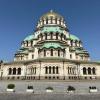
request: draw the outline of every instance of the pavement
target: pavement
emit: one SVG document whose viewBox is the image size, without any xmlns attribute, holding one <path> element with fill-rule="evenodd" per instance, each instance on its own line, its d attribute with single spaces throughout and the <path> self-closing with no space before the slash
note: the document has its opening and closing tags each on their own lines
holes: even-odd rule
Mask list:
<svg viewBox="0 0 100 100">
<path fill-rule="evenodd" d="M 2 93 L 4 94 L 0 94 L 0 100 L 100 100 L 100 95 L 98 94 L 80 94 L 82 95 L 78 94 L 76 95 L 74 94 L 68 94 L 70 95 L 66 94 L 23 94 L 19 93 L 21 94 L 15 93 Z"/>
<path fill-rule="evenodd" d="M 0 81 L 0 100 L 62 100 L 60 99 L 65 100 L 100 100 L 100 81 L 73 81 L 75 82 L 71 81 L 67 81 L 69 82 L 60 81 L 56 82 L 58 81 Z M 8 83 L 9 84 L 15 84 L 15 91 L 14 93 L 10 93 L 6 91 Z M 71 94 L 66 92 L 69 85 L 74 86 L 76 90 L 75 93 L 71 93 Z M 98 92 L 96 93 L 89 93 L 89 87 L 92 86 L 96 86 L 98 90 Z M 34 89 L 34 93 L 27 93 L 26 90 L 28 85 L 32 85 Z M 53 92 L 51 93 L 47 93 L 46 90 L 47 87 L 53 87 Z"/>
</svg>

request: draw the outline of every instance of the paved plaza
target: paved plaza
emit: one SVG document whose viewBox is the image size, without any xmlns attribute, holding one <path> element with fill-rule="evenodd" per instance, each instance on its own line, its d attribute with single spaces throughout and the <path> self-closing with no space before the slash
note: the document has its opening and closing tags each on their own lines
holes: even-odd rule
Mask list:
<svg viewBox="0 0 100 100">
<path fill-rule="evenodd" d="M 10 93 L 11 94 L 7 93 L 8 94 L 4 93 L 2 94 L 0 94 L 0 100 L 100 100 L 100 95 L 98 94 L 80 94 L 82 95 L 76 94 L 78 95 L 72 94 L 71 95 L 65 94 L 37 94 L 39 95 L 35 94 L 20 94 L 12 93 L 14 94 Z"/>
<path fill-rule="evenodd" d="M 0 100 L 100 100 L 100 81 L 86 81 L 88 82 L 82 81 L 73 82 L 69 81 L 71 82 L 58 81 L 54 82 L 48 81 L 0 81 Z M 12 83 L 15 84 L 15 92 L 13 93 L 6 92 L 7 85 L 11 83 L 12 85 Z M 75 93 L 70 94 L 66 92 L 67 88 L 70 84 L 72 86 L 76 89 Z M 89 86 L 96 86 L 98 90 L 98 93 L 89 93 Z M 28 85 L 32 85 L 34 88 L 34 93 L 27 93 L 26 90 Z M 52 93 L 48 93 L 46 92 L 46 88 L 50 86 L 51 87 L 53 87 L 54 91 Z"/>
<path fill-rule="evenodd" d="M 54 81 L 56 82 L 48 81 L 1 81 L 0 84 L 0 93 L 6 93 L 6 89 L 8 84 L 15 84 L 15 92 L 18 93 L 26 93 L 26 90 L 28 85 L 32 85 L 34 89 L 34 94 L 45 94 L 46 92 L 46 88 L 49 87 L 53 87 L 54 91 L 52 92 L 57 94 L 58 93 L 64 94 L 63 93 L 67 94 L 66 93 L 67 89 L 70 84 L 71 86 L 75 87 L 76 91 L 74 92 L 77 94 L 85 94 L 89 93 L 89 86 L 96 86 L 98 90 L 99 95 L 100 93 L 100 81 L 78 81 L 68 82 L 70 81 L 66 82 L 62 81 L 63 82 L 59 81 Z"/>
</svg>

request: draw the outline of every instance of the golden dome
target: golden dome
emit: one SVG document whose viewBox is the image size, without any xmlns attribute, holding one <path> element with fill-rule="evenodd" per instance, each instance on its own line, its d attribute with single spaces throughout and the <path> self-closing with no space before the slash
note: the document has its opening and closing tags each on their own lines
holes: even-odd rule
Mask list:
<svg viewBox="0 0 100 100">
<path fill-rule="evenodd" d="M 62 16 L 57 13 L 56 13 L 52 10 L 51 9 L 48 13 L 44 14 L 41 18 L 51 18 L 49 17 L 58 18 L 64 18 Z"/>
</svg>

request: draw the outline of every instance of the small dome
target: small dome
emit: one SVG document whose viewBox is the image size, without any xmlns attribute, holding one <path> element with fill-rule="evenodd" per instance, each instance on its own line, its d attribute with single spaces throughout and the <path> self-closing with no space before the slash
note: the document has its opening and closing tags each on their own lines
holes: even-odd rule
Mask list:
<svg viewBox="0 0 100 100">
<path fill-rule="evenodd" d="M 49 11 L 49 12 L 43 15 L 40 19 L 53 17 L 56 18 L 64 18 L 62 16 L 57 13 L 56 13 L 52 10 Z"/>
<path fill-rule="evenodd" d="M 75 40 L 80 41 L 80 40 L 77 36 L 70 34 L 70 37 L 68 37 L 72 40 Z"/>
<path fill-rule="evenodd" d="M 25 41 L 29 41 L 33 39 L 34 37 L 33 33 L 32 35 L 27 36 L 24 40 Z"/>
</svg>

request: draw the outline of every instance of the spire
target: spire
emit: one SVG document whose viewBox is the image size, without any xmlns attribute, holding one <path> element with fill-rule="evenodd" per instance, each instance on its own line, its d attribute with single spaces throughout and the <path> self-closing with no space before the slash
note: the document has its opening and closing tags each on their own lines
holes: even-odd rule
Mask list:
<svg viewBox="0 0 100 100">
<path fill-rule="evenodd" d="M 53 10 L 51 8 L 50 13 L 53 13 Z"/>
</svg>

